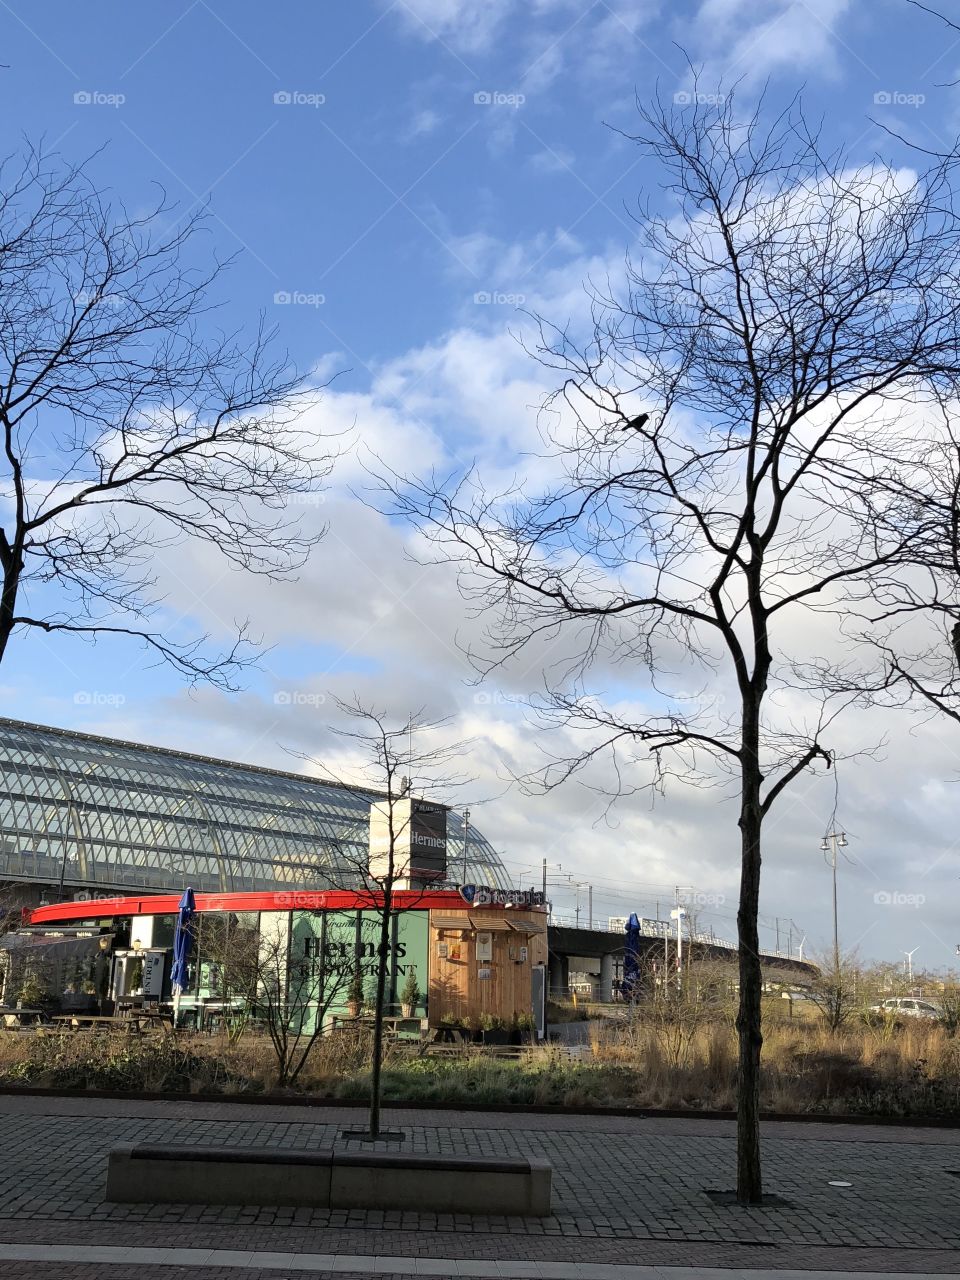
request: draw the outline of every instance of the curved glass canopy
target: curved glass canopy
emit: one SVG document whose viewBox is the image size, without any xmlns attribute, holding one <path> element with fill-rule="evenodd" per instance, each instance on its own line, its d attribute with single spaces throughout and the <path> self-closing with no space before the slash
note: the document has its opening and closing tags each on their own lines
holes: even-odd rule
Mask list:
<svg viewBox="0 0 960 1280">
<path fill-rule="evenodd" d="M 369 808 L 377 793 L 300 775 L 0 718 L 0 878 L 66 885 L 72 889 L 177 890 L 189 884 L 196 890 L 215 892 L 265 890 L 288 885 L 316 888 L 351 887 L 367 857 Z M 465 860 L 462 817 L 450 810 L 447 835 L 449 877 L 479 884 L 508 888 L 508 877 L 496 852 L 471 823 Z"/>
</svg>

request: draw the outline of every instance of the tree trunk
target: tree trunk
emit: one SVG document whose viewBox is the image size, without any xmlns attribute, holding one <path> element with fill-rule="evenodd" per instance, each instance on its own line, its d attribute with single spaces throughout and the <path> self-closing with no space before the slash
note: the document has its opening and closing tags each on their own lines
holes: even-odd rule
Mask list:
<svg viewBox="0 0 960 1280">
<path fill-rule="evenodd" d="M 0 566 L 2 566 L 2 583 L 0 583 L 0 661 L 3 657 L 13 628 L 12 623 L 15 614 L 19 583 L 20 570 L 23 566 L 18 555 L 15 560 L 4 535 L 0 532 Z"/>
<path fill-rule="evenodd" d="M 737 1101 L 737 1198 L 743 1204 L 756 1204 L 762 1201 L 762 1184 L 759 1125 L 760 1062 L 762 1042 L 761 1021 L 762 976 L 760 958 L 758 928 L 762 817 L 760 795 L 762 781 L 758 757 L 758 716 L 744 726 L 740 825 L 742 853 L 740 895 L 738 915 L 739 973 L 739 1008 L 736 1022 L 739 1048 Z"/>
<path fill-rule="evenodd" d="M 379 1137 L 381 1112 L 381 1083 L 383 1028 L 383 1011 L 389 955 L 389 937 L 392 903 L 392 852 L 390 866 L 384 888 L 384 895 L 380 923 L 380 940 L 378 950 L 377 977 L 374 1016 L 374 1035 L 370 1098 L 369 1132 L 371 1137 Z"/>
</svg>

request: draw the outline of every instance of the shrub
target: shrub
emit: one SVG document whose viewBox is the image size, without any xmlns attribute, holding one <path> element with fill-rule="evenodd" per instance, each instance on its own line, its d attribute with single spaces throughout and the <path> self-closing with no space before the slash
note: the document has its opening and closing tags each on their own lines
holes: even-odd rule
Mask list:
<svg viewBox="0 0 960 1280">
<path fill-rule="evenodd" d="M 415 1007 L 420 1003 L 421 995 L 417 980 L 415 968 L 411 965 L 407 971 L 406 977 L 400 995 L 401 1004 Z"/>
<path fill-rule="evenodd" d="M 66 1032 L 61 1034 L 23 1037 L 25 1052 L 0 1065 L 0 1080 L 58 1089 L 95 1089 L 182 1093 L 207 1091 L 222 1092 L 256 1091 L 257 1083 L 233 1069 L 218 1056 L 203 1054 L 182 1046 L 167 1036 L 133 1038 L 126 1034 L 99 1034 Z"/>
<path fill-rule="evenodd" d="M 409 1043 L 387 1044 L 384 1061 L 384 1099 L 390 1101 L 577 1106 L 656 1107 L 730 1110 L 735 1102 L 736 1032 L 723 1020 L 695 1027 L 685 1039 L 683 1056 L 678 1063 L 660 1025 L 637 1006 L 622 1018 L 591 1026 L 590 1056 L 573 1058 L 564 1049 L 548 1045 L 533 1047 L 517 1060 L 493 1058 L 477 1045 L 452 1058 L 411 1057 Z M 765 1110 L 778 1112 L 960 1117 L 960 1038 L 933 1021 L 890 1030 L 849 1025 L 836 1032 L 816 1023 L 786 1022 L 767 1028 L 760 1099 Z M 134 1038 L 115 1033 L 64 1032 L 56 1034 L 0 1035 L 0 1082 L 44 1087 L 189 1092 L 256 1093 L 275 1089 L 276 1060 L 267 1037 L 248 1033 L 240 1043 L 204 1036 Z M 349 1024 L 320 1038 L 292 1092 L 362 1103 L 368 1098 L 371 1031 L 368 1025 Z"/>
<path fill-rule="evenodd" d="M 347 996 L 348 1002 L 359 1007 L 363 1005 L 365 995 L 363 977 L 359 970 L 354 973 L 349 986 Z"/>
</svg>

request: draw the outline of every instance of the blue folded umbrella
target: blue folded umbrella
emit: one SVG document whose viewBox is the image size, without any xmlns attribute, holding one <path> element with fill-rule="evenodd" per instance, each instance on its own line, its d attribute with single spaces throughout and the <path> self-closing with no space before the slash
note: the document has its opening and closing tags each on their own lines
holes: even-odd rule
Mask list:
<svg viewBox="0 0 960 1280">
<path fill-rule="evenodd" d="M 622 991 L 625 1000 L 634 1000 L 639 996 L 641 926 L 637 915 L 633 912 L 628 919 L 625 930 L 625 942 Z"/>
<path fill-rule="evenodd" d="M 189 886 L 184 892 L 179 902 L 173 949 L 173 963 L 171 971 L 171 979 L 174 996 L 175 1010 L 179 1004 L 179 997 L 186 988 L 188 981 L 188 960 L 192 945 L 191 921 L 196 911 L 194 892 Z"/>
</svg>

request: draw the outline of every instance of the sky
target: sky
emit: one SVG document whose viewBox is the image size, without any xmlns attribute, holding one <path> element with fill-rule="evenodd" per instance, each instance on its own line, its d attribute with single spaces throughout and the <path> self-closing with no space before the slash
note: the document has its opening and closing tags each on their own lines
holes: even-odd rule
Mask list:
<svg viewBox="0 0 960 1280">
<path fill-rule="evenodd" d="M 188 546 L 157 558 L 167 624 L 224 640 L 234 619 L 248 617 L 269 650 L 240 692 L 190 691 L 132 646 L 35 635 L 16 636 L 0 670 L 3 714 L 278 767 L 307 768 L 293 751 L 348 769 L 331 731 L 334 697 L 356 694 L 401 716 L 418 709 L 449 718 L 451 736 L 469 738 L 472 784 L 456 794 L 521 882 L 533 883 L 546 856 L 557 907 L 585 914 L 590 884 L 595 918 L 669 910 L 677 885 L 699 913 L 701 927 L 734 937 L 738 864 L 735 804 L 712 791 L 675 787 L 664 798 L 633 797 L 612 809 L 577 782 L 543 797 L 525 795 L 510 779 L 535 765 L 545 735 L 530 724 L 522 702 L 540 683 L 533 663 L 477 686 L 461 649 L 479 634 L 448 567 L 428 565 L 416 534 L 365 503 L 364 458 L 376 454 L 411 471 L 474 461 L 493 479 L 522 474 L 536 445 L 536 406 L 553 384 L 517 341 L 528 308 L 561 322 L 584 311 L 584 283 L 621 270 L 642 202 L 660 199 L 657 173 L 630 142 L 638 94 L 682 101 L 694 86 L 731 86 L 748 105 L 763 92 L 768 112 L 801 91 L 806 110 L 856 160 L 907 158 L 889 130 L 930 149 L 947 144 L 959 130 L 960 36 L 904 0 L 598 0 L 380 0 L 263 6 L 250 0 L 170 0 L 163 5 L 0 2 L 0 150 L 42 140 L 72 162 L 88 158 L 92 178 L 131 213 L 150 208 L 162 188 L 176 218 L 207 209 L 202 253 L 232 261 L 215 290 L 224 327 L 250 327 L 262 312 L 313 385 L 329 384 L 309 410 L 310 424 L 352 442 L 321 499 L 302 505 L 305 527 L 329 530 L 296 583 L 274 583 L 229 571 L 208 547 Z M 897 960 L 914 947 L 914 969 L 952 966 L 960 928 L 954 917 L 960 882 L 960 742 L 956 730 L 877 715 L 842 732 L 884 743 L 877 757 L 845 762 L 834 779 L 804 778 L 778 810 L 768 833 L 762 894 L 763 944 L 823 949 L 830 938 L 830 878 L 819 843 L 833 816 L 850 840 L 840 867 L 841 941 L 866 956 Z"/>
</svg>

